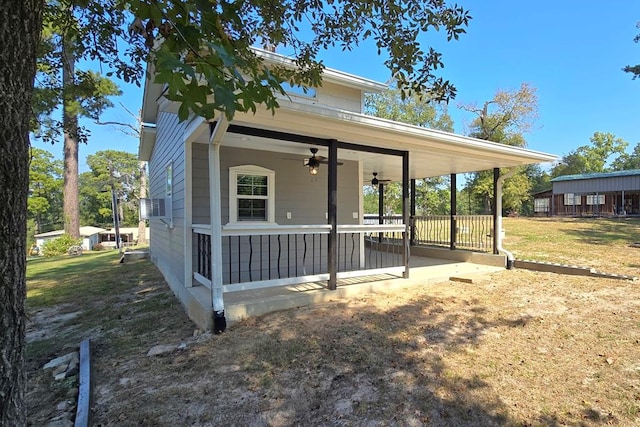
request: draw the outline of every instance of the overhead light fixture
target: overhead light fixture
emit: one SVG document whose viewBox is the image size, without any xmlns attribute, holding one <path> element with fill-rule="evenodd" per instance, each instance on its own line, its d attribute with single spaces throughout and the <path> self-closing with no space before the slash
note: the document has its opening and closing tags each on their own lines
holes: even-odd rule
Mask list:
<svg viewBox="0 0 640 427">
<path fill-rule="evenodd" d="M 319 171 L 320 161 L 314 157 L 310 157 L 312 158 L 308 159 L 309 173 L 312 175 L 317 175 Z"/>
</svg>

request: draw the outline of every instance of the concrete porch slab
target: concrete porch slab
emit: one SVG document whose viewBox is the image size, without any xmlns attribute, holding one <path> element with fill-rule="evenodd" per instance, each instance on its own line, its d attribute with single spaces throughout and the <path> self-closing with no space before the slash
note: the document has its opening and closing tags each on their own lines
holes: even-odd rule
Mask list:
<svg viewBox="0 0 640 427">
<path fill-rule="evenodd" d="M 460 277 L 484 275 L 503 270 L 504 267 L 412 256 L 410 262 L 410 278 L 406 279 L 393 275 L 382 275 L 343 279 L 338 279 L 338 288 L 334 291 L 326 290 L 326 282 L 320 282 L 225 293 L 225 314 L 228 326 L 247 318 L 258 316 L 275 311 L 345 299 L 366 294 L 396 292 L 409 287 L 426 285 L 446 281 L 453 276 Z M 211 329 L 212 325 L 211 297 L 209 288 L 196 286 L 188 289 L 208 313 L 198 316 L 197 324 L 206 329 Z M 204 319 L 208 321 L 206 325 L 199 324 Z"/>
</svg>

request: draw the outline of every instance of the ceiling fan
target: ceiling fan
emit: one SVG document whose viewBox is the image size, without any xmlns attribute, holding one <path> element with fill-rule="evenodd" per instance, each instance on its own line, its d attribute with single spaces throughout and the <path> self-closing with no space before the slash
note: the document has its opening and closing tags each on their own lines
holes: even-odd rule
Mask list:
<svg viewBox="0 0 640 427">
<path fill-rule="evenodd" d="M 384 184 L 392 181 L 388 179 L 378 179 L 377 177 L 378 173 L 377 172 L 373 172 L 373 178 L 371 181 L 371 185 L 375 186 L 379 184 Z"/>
<path fill-rule="evenodd" d="M 318 172 L 320 164 L 328 164 L 327 158 L 323 156 L 317 156 L 318 148 L 310 148 L 310 152 L 312 153 L 312 157 L 303 159 L 303 165 L 309 168 L 309 173 L 312 175 L 316 175 Z M 337 162 L 337 165 L 342 165 L 342 162 Z"/>
</svg>

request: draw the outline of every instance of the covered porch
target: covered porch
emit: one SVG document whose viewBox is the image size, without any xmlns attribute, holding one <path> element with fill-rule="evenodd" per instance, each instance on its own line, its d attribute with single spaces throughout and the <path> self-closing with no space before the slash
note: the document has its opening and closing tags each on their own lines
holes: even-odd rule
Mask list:
<svg viewBox="0 0 640 427">
<path fill-rule="evenodd" d="M 238 116 L 229 124 L 223 117 L 209 123 L 196 118 L 186 124 L 185 153 L 185 285 L 194 305 L 201 306 L 203 321 L 217 332 L 225 329 L 227 319 L 242 318 L 228 313 L 230 302 L 248 298 L 263 302 L 265 294 L 306 294 L 306 289 L 318 294 L 337 295 L 349 288 L 361 292 L 371 283 L 410 277 L 410 272 L 427 262 L 432 269 L 416 275 L 416 279 L 425 283 L 425 277 L 448 278 L 449 273 L 435 274 L 435 264 L 445 272 L 459 265 L 442 259 L 416 257 L 418 246 L 441 246 L 452 252 L 461 248 L 498 255 L 500 247 L 500 210 L 497 202 L 492 216 L 463 216 L 456 213 L 456 177 L 458 173 L 493 169 L 497 201 L 501 184 L 500 167 L 511 167 L 555 159 L 549 155 L 371 117 L 318 106 L 292 104 L 282 106 L 274 116 L 269 112 Z M 246 163 L 263 167 L 262 159 L 272 158 L 271 169 L 283 174 L 290 167 L 281 160 L 296 156 L 301 161 L 309 155 L 309 147 L 320 151 L 324 161 L 314 173 L 316 186 L 323 182 L 321 191 L 290 193 L 299 203 L 324 200 L 324 221 L 284 224 L 293 218 L 288 209 L 278 210 L 279 220 L 262 224 L 234 223 L 226 212 L 232 210 L 232 196 L 226 197 L 232 177 L 227 182 L 224 173 L 247 159 Z M 363 215 L 362 185 L 370 183 L 374 172 L 381 178 L 402 183 L 402 214 L 391 219 L 378 214 L 377 223 L 368 223 Z M 415 179 L 447 174 L 452 178 L 451 215 L 435 217 L 416 216 L 414 199 Z M 193 187 L 202 184 L 202 176 L 197 176 L 206 146 L 206 215 L 200 199 L 193 195 Z M 338 202 L 343 186 L 359 187 L 355 208 Z M 350 175 L 343 171 L 338 180 L 338 169 L 355 171 Z M 235 163 L 227 161 L 230 156 L 242 159 Z M 498 268 L 505 268 L 503 256 Z"/>
</svg>

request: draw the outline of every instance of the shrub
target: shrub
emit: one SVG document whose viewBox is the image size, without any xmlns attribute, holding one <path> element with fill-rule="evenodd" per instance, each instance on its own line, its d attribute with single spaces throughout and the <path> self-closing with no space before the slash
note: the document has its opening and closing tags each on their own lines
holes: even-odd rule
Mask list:
<svg viewBox="0 0 640 427">
<path fill-rule="evenodd" d="M 105 247 L 100 243 L 96 243 L 92 248 L 93 251 L 100 251 L 105 250 Z"/>
<path fill-rule="evenodd" d="M 82 245 L 82 239 L 73 239 L 69 234 L 65 233 L 60 237 L 50 241 L 44 243 L 42 247 L 43 256 L 48 257 L 66 254 L 70 246 L 78 245 Z"/>
</svg>

